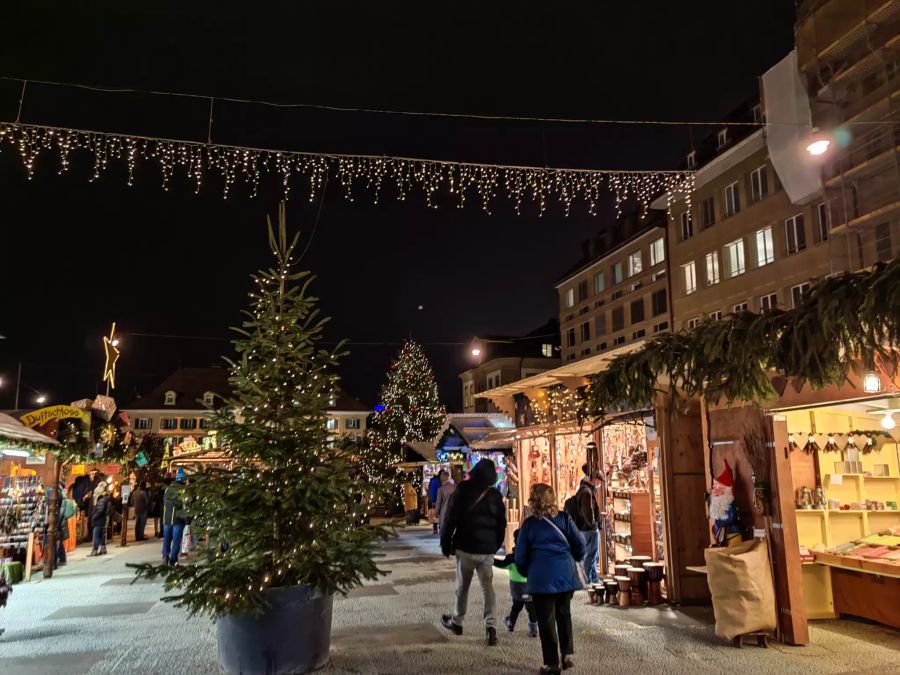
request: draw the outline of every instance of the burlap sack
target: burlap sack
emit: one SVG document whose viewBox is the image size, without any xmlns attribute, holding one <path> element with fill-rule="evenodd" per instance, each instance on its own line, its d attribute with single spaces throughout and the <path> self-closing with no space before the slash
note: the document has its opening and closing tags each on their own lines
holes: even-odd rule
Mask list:
<svg viewBox="0 0 900 675">
<path fill-rule="evenodd" d="M 709 587 L 711 592 L 716 623 L 715 630 L 716 635 L 729 640 L 739 635 L 757 631 L 775 630 L 777 620 L 774 589 L 767 547 L 764 540 L 754 540 L 729 548 L 707 548 L 705 552 Z"/>
</svg>

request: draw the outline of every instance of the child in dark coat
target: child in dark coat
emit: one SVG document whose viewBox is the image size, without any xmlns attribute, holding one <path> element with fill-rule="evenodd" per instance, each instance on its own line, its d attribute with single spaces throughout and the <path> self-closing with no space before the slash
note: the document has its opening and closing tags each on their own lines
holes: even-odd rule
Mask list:
<svg viewBox="0 0 900 675">
<path fill-rule="evenodd" d="M 530 637 L 538 637 L 537 615 L 533 601 L 527 590 L 527 578 L 518 572 L 514 559 L 514 550 L 503 559 L 494 561 L 494 566 L 503 569 L 507 569 L 509 573 L 509 582 L 512 599 L 512 607 L 509 615 L 505 618 L 504 623 L 509 631 L 513 633 L 518 616 L 524 607 L 527 611 L 529 622 L 528 630 Z M 513 535 L 515 542 L 520 530 L 516 530 Z"/>
</svg>

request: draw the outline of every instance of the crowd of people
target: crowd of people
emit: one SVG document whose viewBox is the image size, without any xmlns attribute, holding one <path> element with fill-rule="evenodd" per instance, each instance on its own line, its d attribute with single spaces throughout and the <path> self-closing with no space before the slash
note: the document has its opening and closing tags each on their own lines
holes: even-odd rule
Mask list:
<svg viewBox="0 0 900 675">
<path fill-rule="evenodd" d="M 472 579 L 477 576 L 484 600 L 483 618 L 486 644 L 491 647 L 498 644 L 498 607 L 493 585 L 493 567 L 508 569 L 512 606 L 502 622 L 511 633 L 523 608 L 527 611 L 529 635 L 540 638 L 543 661 L 540 673 L 557 673 L 574 667 L 574 642 L 571 614 L 571 601 L 575 592 L 598 579 L 600 507 L 597 496 L 603 476 L 589 473 L 587 464 L 583 468 L 584 476 L 575 495 L 566 500 L 563 511 L 557 508 L 557 497 L 551 485 L 537 483 L 531 487 L 524 521 L 514 535 L 515 547 L 501 559 L 494 557 L 504 544 L 507 522 L 503 497 L 496 488 L 496 466 L 490 459 L 482 459 L 472 468 L 468 478 L 456 486 L 446 471 L 442 471 L 429 483 L 428 500 L 433 509 L 433 527 L 439 534 L 442 554 L 456 559 L 456 599 L 452 610 L 439 618 L 442 626 L 457 636 L 462 634 Z"/>
</svg>

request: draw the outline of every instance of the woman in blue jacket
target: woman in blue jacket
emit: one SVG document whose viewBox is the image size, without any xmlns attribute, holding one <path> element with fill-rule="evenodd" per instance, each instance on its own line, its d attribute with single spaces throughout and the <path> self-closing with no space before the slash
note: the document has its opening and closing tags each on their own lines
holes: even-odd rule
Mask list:
<svg viewBox="0 0 900 675">
<path fill-rule="evenodd" d="M 539 672 L 559 674 L 560 670 L 572 668 L 574 649 L 570 604 L 574 591 L 582 589 L 577 567 L 584 556 L 584 540 L 570 516 L 557 508 L 556 496 L 551 486 L 544 484 L 535 484 L 531 488 L 528 502 L 533 514 L 521 525 L 515 552 L 515 563 L 521 574 L 527 577 L 528 592 L 532 595 L 536 610 L 544 664 Z"/>
</svg>

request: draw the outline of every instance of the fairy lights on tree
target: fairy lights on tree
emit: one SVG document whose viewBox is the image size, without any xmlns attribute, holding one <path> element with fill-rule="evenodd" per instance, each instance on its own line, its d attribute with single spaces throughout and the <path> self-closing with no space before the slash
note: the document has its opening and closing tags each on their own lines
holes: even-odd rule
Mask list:
<svg viewBox="0 0 900 675">
<path fill-rule="evenodd" d="M 326 410 L 337 379 L 333 372 L 340 353 L 318 347 L 326 320 L 318 316 L 317 299 L 307 293 L 312 277 L 306 272 L 293 272 L 296 238 L 288 242 L 282 203 L 277 236 L 270 223 L 269 240 L 277 264 L 253 277 L 256 287 L 235 345 L 239 358 L 231 364 L 232 395 L 213 416 L 211 426 L 233 459 L 231 469 L 211 467 L 192 477 L 185 494 L 187 513 L 193 517 L 192 527 L 210 538 L 208 545 L 202 544 L 195 558 L 180 566 L 135 565 L 138 577 L 164 577 L 166 591 L 178 590 L 163 599 L 187 608 L 190 613 L 216 616 L 257 611 L 263 607 L 267 588 L 307 584 L 326 594 L 343 591 L 380 574 L 373 557 L 377 541 L 388 538 L 388 527 L 366 525 L 370 500 L 360 498 L 360 486 L 352 474 L 353 453 L 342 446 L 329 447 Z"/>
</svg>

